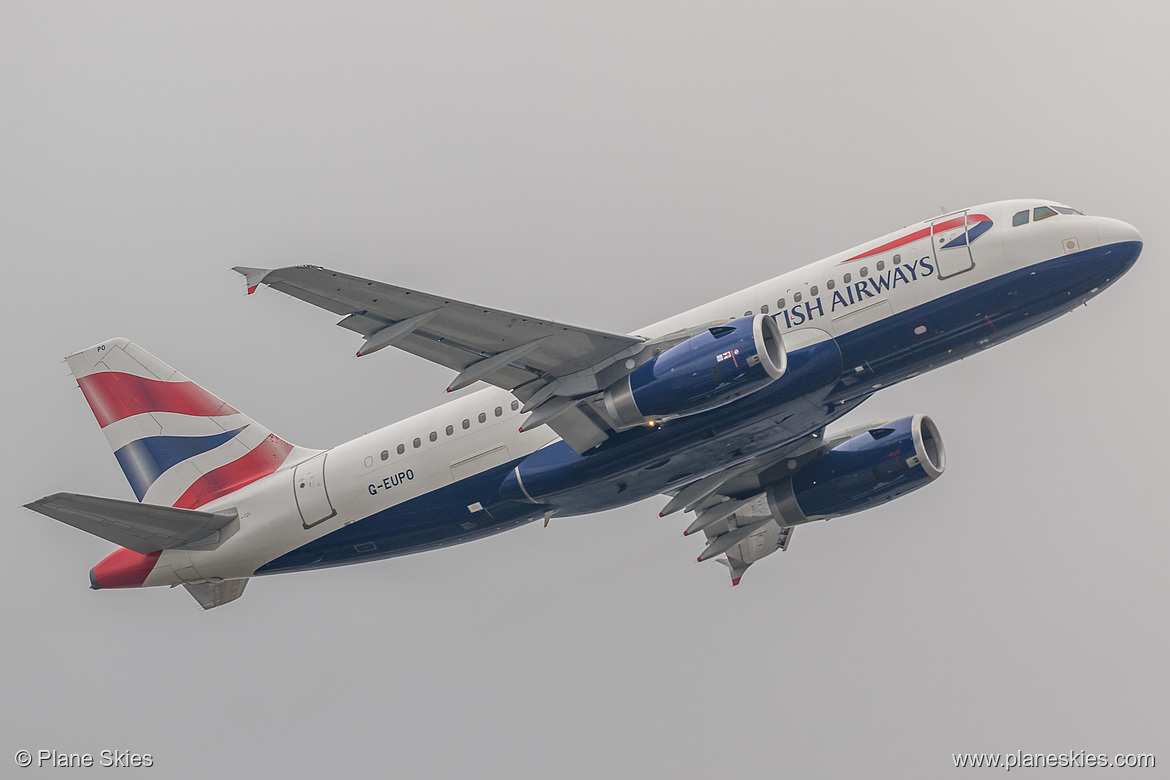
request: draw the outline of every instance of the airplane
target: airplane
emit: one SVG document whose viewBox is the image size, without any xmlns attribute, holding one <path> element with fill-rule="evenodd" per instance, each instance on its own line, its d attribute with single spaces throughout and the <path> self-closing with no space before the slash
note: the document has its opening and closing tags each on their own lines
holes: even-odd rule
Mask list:
<svg viewBox="0 0 1170 780">
<path fill-rule="evenodd" d="M 984 350 L 1080 307 L 1133 267 L 1144 245 L 1138 229 L 1120 220 L 1091 216 L 1052 200 L 1009 200 L 980 205 L 931 218 L 627 334 L 593 330 L 481 306 L 308 265 L 275 269 L 238 267 L 250 295 L 263 285 L 341 316 L 338 325 L 361 336 L 360 358 L 391 346 L 456 371 L 447 392 L 485 384 L 438 407 L 323 451 L 293 445 L 125 338 L 109 339 L 66 359 L 138 501 L 57 492 L 25 506 L 120 546 L 89 571 L 93 590 L 183 585 L 205 610 L 236 600 L 252 577 L 385 559 L 460 544 L 554 516 L 579 516 L 665 495 L 661 516 L 686 513 L 685 533 L 705 538 L 698 561 L 719 560 L 737 586 L 748 567 L 772 553 L 788 550 L 796 526 L 860 512 L 926 486 L 944 474 L 946 458 L 939 427 L 922 413 L 828 433 L 827 427 L 884 388 Z"/>
</svg>

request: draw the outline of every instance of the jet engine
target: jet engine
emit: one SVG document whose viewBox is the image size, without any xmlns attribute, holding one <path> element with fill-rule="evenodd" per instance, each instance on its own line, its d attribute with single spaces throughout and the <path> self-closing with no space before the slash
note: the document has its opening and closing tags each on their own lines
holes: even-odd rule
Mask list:
<svg viewBox="0 0 1170 780">
<path fill-rule="evenodd" d="M 786 369 L 787 357 L 778 325 L 769 315 L 757 314 L 711 328 L 659 354 L 607 389 L 603 396 L 606 412 L 625 429 L 653 420 L 691 415 L 717 408 L 760 389 L 781 377 Z"/>
<path fill-rule="evenodd" d="M 782 525 L 789 526 L 851 514 L 873 507 L 925 486 L 942 475 L 945 468 L 945 452 L 939 431 L 931 419 L 923 414 L 873 426 L 866 432 L 849 439 L 808 463 L 787 480 L 772 486 L 765 493 L 772 516 Z"/>
</svg>

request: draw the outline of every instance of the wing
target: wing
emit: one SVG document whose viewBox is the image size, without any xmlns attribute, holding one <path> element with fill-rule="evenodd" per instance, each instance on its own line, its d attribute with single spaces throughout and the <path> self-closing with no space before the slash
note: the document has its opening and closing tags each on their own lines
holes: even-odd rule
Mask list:
<svg viewBox="0 0 1170 780">
<path fill-rule="evenodd" d="M 698 558 L 699 562 L 714 559 L 728 567 L 733 585 L 738 585 L 745 571 L 755 562 L 778 551 L 787 551 L 795 527 L 785 522 L 784 516 L 768 497 L 768 489 L 773 486 L 783 486 L 791 475 L 810 461 L 841 443 L 881 423 L 871 422 L 826 436 L 823 428 L 785 446 L 686 485 L 675 493 L 659 514 L 665 516 L 681 510 L 693 516 L 683 535 L 703 533 L 708 543 Z"/>
<path fill-rule="evenodd" d="M 139 553 L 144 554 L 184 546 L 215 546 L 227 538 L 238 524 L 236 511 L 214 513 L 145 504 L 135 502 L 67 493 L 58 493 L 36 500 L 25 507 Z"/>
<path fill-rule="evenodd" d="M 709 543 L 700 560 L 722 554 L 717 560 L 728 568 L 733 586 L 738 585 L 747 568 L 757 561 L 777 551 L 786 551 L 795 527 L 781 524 L 770 512 L 766 501 L 762 498 L 753 505 L 743 508 L 732 515 L 722 525 L 703 529 Z"/>
<path fill-rule="evenodd" d="M 272 270 L 238 267 L 234 269 L 246 277 L 249 294 L 262 284 L 344 317 L 337 324 L 364 337 L 359 357 L 391 345 L 459 372 L 447 389 L 452 392 L 481 380 L 513 392 L 528 413 L 542 407 L 541 414 L 528 419 L 525 429 L 546 423 L 579 452 L 605 441 L 611 426 L 581 400 L 607 387 L 630 370 L 626 361 L 642 353 L 649 342 L 638 337 L 597 331 L 462 302 L 313 266 L 298 266 Z"/>
</svg>

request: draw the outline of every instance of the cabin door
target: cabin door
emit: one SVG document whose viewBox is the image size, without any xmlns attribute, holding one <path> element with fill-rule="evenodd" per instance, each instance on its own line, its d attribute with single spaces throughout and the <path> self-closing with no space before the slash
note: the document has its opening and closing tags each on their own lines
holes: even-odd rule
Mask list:
<svg viewBox="0 0 1170 780">
<path fill-rule="evenodd" d="M 306 529 L 334 516 L 336 512 L 332 506 L 327 493 L 325 481 L 325 464 L 328 453 L 324 453 L 300 464 L 295 468 L 293 485 L 297 506 Z"/>
<path fill-rule="evenodd" d="M 967 223 L 967 210 L 942 216 L 931 223 L 931 243 L 939 279 L 946 279 L 965 272 L 975 267 L 968 240 Z"/>
</svg>

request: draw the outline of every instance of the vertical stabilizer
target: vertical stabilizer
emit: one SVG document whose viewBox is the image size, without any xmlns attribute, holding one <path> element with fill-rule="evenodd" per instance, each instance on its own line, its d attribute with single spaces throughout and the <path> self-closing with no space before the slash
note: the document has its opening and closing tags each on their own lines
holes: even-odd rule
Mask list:
<svg viewBox="0 0 1170 780">
<path fill-rule="evenodd" d="M 230 493 L 315 453 L 290 444 L 259 423 L 248 417 L 127 339 L 112 339 L 65 358 L 139 502 L 192 509 Z"/>
</svg>

